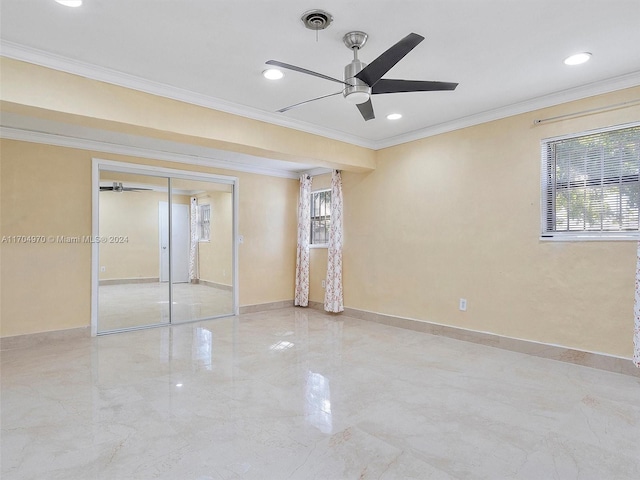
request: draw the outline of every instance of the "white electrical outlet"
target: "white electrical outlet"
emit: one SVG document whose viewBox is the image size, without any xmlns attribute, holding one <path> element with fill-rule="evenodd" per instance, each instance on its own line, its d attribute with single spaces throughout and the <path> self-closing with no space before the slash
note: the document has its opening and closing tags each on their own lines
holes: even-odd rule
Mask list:
<svg viewBox="0 0 640 480">
<path fill-rule="evenodd" d="M 460 298 L 459 301 L 459 310 L 462 311 L 466 311 L 467 309 L 467 300 L 463 298 Z"/>
<path fill-rule="evenodd" d="M 326 280 L 322 280 L 322 288 L 325 289 L 326 287 Z"/>
</svg>

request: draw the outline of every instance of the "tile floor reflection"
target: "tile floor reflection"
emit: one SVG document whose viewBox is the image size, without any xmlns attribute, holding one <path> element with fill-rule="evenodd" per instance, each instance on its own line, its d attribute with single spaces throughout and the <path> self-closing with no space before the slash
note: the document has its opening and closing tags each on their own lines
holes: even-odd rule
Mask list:
<svg viewBox="0 0 640 480">
<path fill-rule="evenodd" d="M 2 351 L 2 480 L 25 479 L 405 479 L 640 479 L 640 379 L 340 316 L 327 316 L 318 311 L 291 308 L 195 323 Z"/>
<path fill-rule="evenodd" d="M 166 282 L 139 283 L 108 285 L 101 285 L 99 289 L 98 310 L 98 332 L 106 332 L 128 328 L 169 323 L 169 284 Z M 201 284 L 175 283 L 173 287 L 173 323 L 187 322 L 197 319 L 233 314 L 233 298 L 231 290 Z"/>
</svg>

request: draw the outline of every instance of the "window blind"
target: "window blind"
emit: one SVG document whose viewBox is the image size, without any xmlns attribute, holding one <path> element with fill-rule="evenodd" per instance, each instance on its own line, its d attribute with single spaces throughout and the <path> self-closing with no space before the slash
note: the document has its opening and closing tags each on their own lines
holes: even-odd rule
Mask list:
<svg viewBox="0 0 640 480">
<path fill-rule="evenodd" d="M 639 228 L 640 176 L 640 124 L 629 126 L 605 129 L 575 136 L 544 140 L 542 144 L 541 192 L 542 196 L 542 236 L 551 236 L 562 233 L 592 235 L 596 234 L 637 233 Z"/>
</svg>

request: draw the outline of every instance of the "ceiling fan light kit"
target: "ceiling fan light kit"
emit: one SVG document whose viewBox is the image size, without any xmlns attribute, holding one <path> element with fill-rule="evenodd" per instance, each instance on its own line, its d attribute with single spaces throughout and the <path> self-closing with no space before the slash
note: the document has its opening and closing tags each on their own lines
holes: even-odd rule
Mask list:
<svg viewBox="0 0 640 480">
<path fill-rule="evenodd" d="M 415 33 L 411 33 L 384 52 L 368 65 L 358 59 L 358 52 L 366 43 L 368 36 L 364 31 L 351 31 L 343 36 L 343 42 L 345 46 L 353 51 L 354 57 L 352 61 L 345 66 L 343 81 L 332 77 L 297 66 L 269 59 L 266 64 L 288 69 L 334 82 L 342 84 L 344 88 L 339 92 L 325 95 L 291 105 L 277 111 L 282 113 L 299 106 L 321 99 L 341 94 L 348 102 L 356 105 L 365 121 L 372 120 L 375 116 L 371 99 L 371 95 L 393 93 L 455 90 L 458 84 L 450 82 L 406 80 L 398 79 L 386 79 L 382 78 L 389 70 L 420 43 L 425 38 Z M 314 18 L 324 29 L 328 24 L 323 24 L 318 12 L 332 17 L 324 11 L 310 11 L 303 14 L 302 19 L 308 29 L 313 27 Z"/>
</svg>

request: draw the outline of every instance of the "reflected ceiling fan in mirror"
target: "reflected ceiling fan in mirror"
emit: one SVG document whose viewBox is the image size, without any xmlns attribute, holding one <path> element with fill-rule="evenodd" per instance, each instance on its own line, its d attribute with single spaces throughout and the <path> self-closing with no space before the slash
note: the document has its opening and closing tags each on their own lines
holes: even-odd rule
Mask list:
<svg viewBox="0 0 640 480">
<path fill-rule="evenodd" d="M 354 58 L 351 63 L 345 66 L 344 73 L 344 81 L 296 66 L 270 59 L 266 64 L 291 70 L 345 85 L 341 91 L 308 100 L 277 110 L 282 113 L 299 106 L 325 98 L 341 94 L 351 103 L 356 105 L 365 121 L 376 118 L 370 96 L 380 94 L 411 92 L 442 91 L 453 91 L 459 83 L 395 79 L 382 79 L 384 75 L 406 55 L 425 39 L 416 33 L 411 33 L 391 47 L 374 60 L 368 65 L 358 59 L 358 52 L 366 43 L 368 35 L 360 31 L 354 31 L 346 34 L 343 38 L 344 44 L 354 52 Z"/>
<path fill-rule="evenodd" d="M 100 191 L 111 191 L 120 193 L 127 191 L 140 191 L 153 190 L 150 188 L 128 187 L 124 187 L 122 182 L 113 182 L 113 186 L 100 186 Z"/>
</svg>

